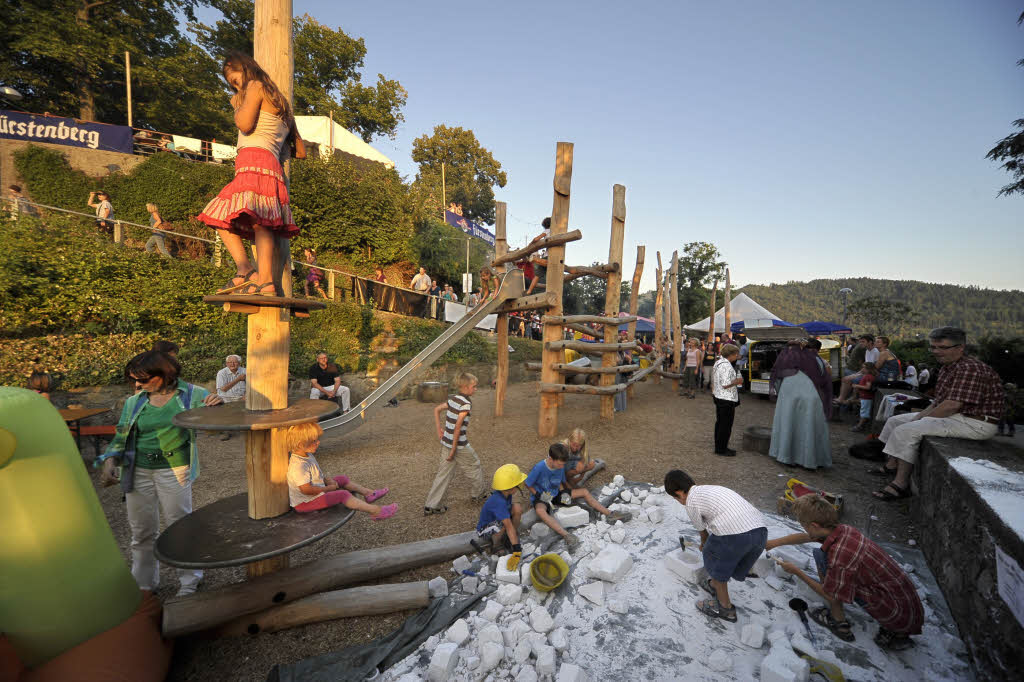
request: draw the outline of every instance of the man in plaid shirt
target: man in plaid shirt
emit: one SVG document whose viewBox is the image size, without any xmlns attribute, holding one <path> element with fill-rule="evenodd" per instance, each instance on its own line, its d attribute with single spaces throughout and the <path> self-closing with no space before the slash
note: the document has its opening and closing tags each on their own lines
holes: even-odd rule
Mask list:
<svg viewBox="0 0 1024 682">
<path fill-rule="evenodd" d="M 843 604 L 857 602 L 880 624 L 874 641 L 882 648 L 901 650 L 913 645 L 910 636 L 921 633 L 924 616 L 923 607 L 913 584 L 901 567 L 875 543 L 851 526 L 839 524 L 837 510 L 823 497 L 815 493 L 799 497 L 793 506 L 793 513 L 806 531 L 766 542 L 767 551 L 782 545 L 821 542 L 821 549 L 813 549 L 820 581 L 806 575 L 801 569 L 791 562 L 782 562 L 782 568 L 802 580 L 826 601 L 829 605 L 810 611 L 811 618 L 845 641 L 853 641 L 855 637 L 844 612 Z"/>
<path fill-rule="evenodd" d="M 910 496 L 910 474 L 918 456 L 920 442 L 924 436 L 952 437 L 979 440 L 991 439 L 997 432 L 997 425 L 1005 408 L 1005 397 L 1000 377 L 992 368 L 976 359 L 965 355 L 966 333 L 957 327 L 939 327 L 929 333 L 929 348 L 940 365 L 933 404 L 921 412 L 893 416 L 887 420 L 878 440 L 885 443 L 884 453 L 889 455 L 887 463 L 869 472 L 881 475 L 893 475 L 894 479 L 884 488 L 873 494 L 878 500 L 891 501 Z"/>
</svg>

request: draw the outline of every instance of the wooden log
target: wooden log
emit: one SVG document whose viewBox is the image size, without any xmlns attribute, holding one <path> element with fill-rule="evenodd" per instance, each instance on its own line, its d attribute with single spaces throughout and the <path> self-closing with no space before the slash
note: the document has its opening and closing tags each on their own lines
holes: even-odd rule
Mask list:
<svg viewBox="0 0 1024 682">
<path fill-rule="evenodd" d="M 657 374 L 663 377 L 675 380 L 679 380 L 685 377 L 680 373 L 670 372 L 658 369 Z"/>
<path fill-rule="evenodd" d="M 469 541 L 475 537 L 475 530 L 464 533 L 415 542 L 350 552 L 325 558 L 248 581 L 209 591 L 202 591 L 189 596 L 169 600 L 164 604 L 163 633 L 165 637 L 175 637 L 208 629 L 243 615 L 264 610 L 278 604 L 288 603 L 309 595 L 402 572 L 410 569 L 446 561 L 474 551 Z"/>
<path fill-rule="evenodd" d="M 631 343 L 620 342 L 610 343 L 596 342 L 592 343 L 574 340 L 558 340 L 544 343 L 545 350 L 560 351 L 565 349 L 569 349 L 584 353 L 593 353 L 616 352 L 622 350 L 637 350 L 638 346 L 635 342 Z"/>
<path fill-rule="evenodd" d="M 626 390 L 628 384 L 614 384 L 603 386 L 579 385 L 541 382 L 539 391 L 543 394 L 569 393 L 597 395 L 604 396 L 613 396 L 617 393 Z"/>
<path fill-rule="evenodd" d="M 716 277 L 713 282 L 713 288 L 710 299 L 710 315 L 709 328 L 707 336 L 707 343 L 712 344 L 714 340 L 715 328 L 716 300 L 718 281 Z"/>
<path fill-rule="evenodd" d="M 659 356 L 646 368 L 634 373 L 627 382 L 627 385 L 637 383 L 649 374 L 659 369 L 666 359 L 665 356 Z"/>
<path fill-rule="evenodd" d="M 565 270 L 569 275 L 577 277 L 586 275 L 596 277 L 607 280 L 610 274 L 616 272 L 612 265 L 599 265 L 597 266 L 566 266 Z"/>
<path fill-rule="evenodd" d="M 644 265 L 645 251 L 645 245 L 638 245 L 636 263 L 631 283 L 629 307 L 629 314 L 624 320 L 628 322 L 627 331 L 627 336 L 629 341 L 636 341 L 636 328 L 638 304 L 639 287 Z M 627 397 L 631 398 L 635 395 L 632 383 L 627 392 Z"/>
<path fill-rule="evenodd" d="M 678 371 L 681 366 L 682 332 L 679 307 L 678 288 L 678 252 L 673 252 L 670 279 L 670 297 L 671 301 L 670 308 L 672 324 L 673 342 L 672 352 L 673 366 Z M 680 385 L 679 378 L 673 378 L 673 392 L 678 393 Z"/>
<path fill-rule="evenodd" d="M 638 319 L 636 315 L 628 316 L 583 315 L 544 315 L 542 318 L 542 323 L 564 324 L 571 323 L 589 323 L 616 326 L 626 323 L 635 323 Z"/>
<path fill-rule="evenodd" d="M 725 300 L 724 313 L 724 333 L 731 335 L 731 311 L 730 307 L 731 303 L 731 284 L 729 267 L 727 267 L 725 271 L 725 283 L 724 296 Z"/>
<path fill-rule="evenodd" d="M 222 636 L 256 635 L 262 632 L 274 632 L 293 627 L 336 619 L 383 614 L 425 607 L 430 601 L 427 581 L 417 582 L 364 586 L 315 594 L 262 612 L 241 617 L 225 624 L 216 630 L 216 634 Z"/>
<path fill-rule="evenodd" d="M 624 185 L 614 184 L 613 189 L 612 210 L 608 264 L 616 268 L 608 274 L 604 310 L 605 317 L 614 318 L 618 315 L 621 293 L 621 267 L 626 213 L 625 198 L 625 189 Z M 614 418 L 614 395 L 602 396 L 600 412 L 602 419 L 610 420 Z M 604 325 L 604 344 L 616 343 L 618 339 L 618 325 Z M 613 367 L 619 364 L 618 352 L 608 351 L 602 355 L 602 367 Z M 600 377 L 600 386 L 605 387 L 615 384 L 615 375 L 603 373 Z M 634 346 L 636 341 L 630 341 Z"/>
<path fill-rule="evenodd" d="M 560 297 L 553 294 L 549 288 L 546 292 L 524 296 L 506 301 L 497 311 L 499 314 L 518 311 L 548 308 L 553 308 L 561 305 Z"/>
<path fill-rule="evenodd" d="M 639 364 L 632 364 L 607 367 L 578 367 L 570 364 L 556 363 L 555 369 L 561 373 L 568 374 L 616 374 L 622 372 L 631 372 L 640 369 Z"/>
<path fill-rule="evenodd" d="M 571 323 L 564 323 L 560 326 L 575 331 L 587 336 L 594 338 L 598 337 L 598 332 L 591 328 L 581 324 Z"/>
<path fill-rule="evenodd" d="M 559 141 L 556 152 L 556 165 L 553 183 L 553 204 L 551 218 L 551 239 L 566 236 L 568 223 L 573 156 L 573 144 Z M 553 298 L 549 313 L 553 315 L 562 315 L 563 284 L 566 241 L 556 245 L 549 246 L 546 267 L 546 293 Z M 562 329 L 560 325 L 546 323 L 543 327 L 543 339 L 545 343 L 542 358 L 541 382 L 555 384 L 561 378 L 552 366 L 564 358 L 561 349 L 551 348 L 547 345 L 562 339 Z M 559 395 L 543 392 L 540 397 L 538 416 L 538 436 L 546 438 L 555 438 L 558 428 L 558 417 Z"/>
<path fill-rule="evenodd" d="M 656 256 L 657 260 L 655 286 L 656 286 L 655 305 L 655 329 L 654 344 L 655 352 L 659 354 L 663 352 L 661 339 L 664 331 L 663 308 L 663 290 L 661 285 L 662 275 L 662 264 L 660 251 L 656 251 Z M 660 377 L 655 375 L 655 383 L 660 383 Z"/>
<path fill-rule="evenodd" d="M 509 374 L 508 313 L 499 312 L 496 322 L 497 338 L 497 356 L 495 416 L 504 416 L 504 401 L 506 396 Z M 506 226 L 507 206 L 506 202 L 496 201 L 495 244 L 495 255 L 501 257 L 507 254 L 508 248 L 506 233 Z M 502 264 L 496 267 L 499 274 L 506 271 L 506 265 Z"/>
<path fill-rule="evenodd" d="M 261 308 L 260 306 L 234 302 L 223 302 L 223 308 L 225 312 L 233 313 L 252 314 L 259 312 Z"/>
<path fill-rule="evenodd" d="M 502 264 L 522 260 L 526 256 L 546 248 L 548 249 L 548 260 L 551 261 L 551 247 L 562 247 L 564 255 L 564 244 L 582 239 L 582 234 L 578 229 L 568 232 L 555 233 L 553 215 L 552 217 L 552 234 L 548 237 L 542 238 L 522 248 L 509 252 L 502 256 L 496 256 L 491 265 L 495 267 Z"/>
</svg>

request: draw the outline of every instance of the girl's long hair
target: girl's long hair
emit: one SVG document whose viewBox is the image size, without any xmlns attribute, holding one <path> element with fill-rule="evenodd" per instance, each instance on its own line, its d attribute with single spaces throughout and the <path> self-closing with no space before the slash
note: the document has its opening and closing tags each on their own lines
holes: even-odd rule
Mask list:
<svg viewBox="0 0 1024 682">
<path fill-rule="evenodd" d="M 260 82 L 263 87 L 266 96 L 280 112 L 280 117 L 287 125 L 291 126 L 294 120 L 290 104 L 270 77 L 250 55 L 240 52 L 234 51 L 227 54 L 222 65 L 222 73 L 226 81 L 228 68 L 243 72 L 243 91 L 249 82 L 254 80 Z"/>
</svg>

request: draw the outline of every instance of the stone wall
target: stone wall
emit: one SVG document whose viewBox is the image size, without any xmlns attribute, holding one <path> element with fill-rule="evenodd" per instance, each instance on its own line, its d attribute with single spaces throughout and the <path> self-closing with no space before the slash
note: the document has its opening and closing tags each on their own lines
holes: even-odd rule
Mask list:
<svg viewBox="0 0 1024 682">
<path fill-rule="evenodd" d="M 960 439 L 926 438 L 914 473 L 917 493 L 912 499 L 911 511 L 916 524 L 922 529 L 921 546 L 960 630 L 961 637 L 970 651 L 979 680 L 1005 680 L 1019 676 L 1024 669 L 1024 629 L 998 592 L 995 548 L 999 548 L 1024 568 L 1024 539 L 988 506 L 977 489 L 948 463 L 958 457 L 991 460 L 1013 471 L 1024 471 L 1020 450 L 1001 441 L 993 440 L 980 442 Z"/>
<path fill-rule="evenodd" d="M 108 151 L 45 143 L 29 142 L 21 140 L 0 139 L 0 185 L 3 189 L 3 196 L 7 195 L 6 188 L 11 184 L 23 184 L 14 165 L 14 153 L 31 144 L 62 153 L 68 160 L 72 168 L 98 178 L 117 171 L 127 171 L 139 164 L 148 157 Z M 85 212 L 92 211 L 86 205 L 87 196 L 83 196 L 81 210 Z"/>
</svg>

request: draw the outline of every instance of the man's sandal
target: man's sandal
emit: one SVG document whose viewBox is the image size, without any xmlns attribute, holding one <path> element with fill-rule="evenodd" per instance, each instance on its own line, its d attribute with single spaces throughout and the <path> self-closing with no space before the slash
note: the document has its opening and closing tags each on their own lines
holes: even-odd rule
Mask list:
<svg viewBox="0 0 1024 682">
<path fill-rule="evenodd" d="M 448 506 L 435 507 L 437 508 L 429 507 L 424 507 L 424 516 L 426 516 L 438 514 L 442 514 L 448 511 Z"/>
<path fill-rule="evenodd" d="M 886 487 L 881 490 L 873 492 L 873 497 L 886 502 L 891 502 L 913 496 L 908 486 L 904 488 L 894 482 L 890 482 Z M 888 488 L 892 488 L 896 493 L 889 492 Z"/>
<path fill-rule="evenodd" d="M 706 615 L 723 619 L 729 622 L 737 622 L 736 610 L 734 606 L 726 607 L 722 606 L 716 596 L 715 598 L 696 601 L 696 606 L 697 610 Z"/>
<path fill-rule="evenodd" d="M 223 288 L 216 291 L 218 295 L 236 292 L 250 285 L 253 277 L 258 273 L 253 269 L 244 274 L 237 274 L 229 280 L 228 284 Z"/>
<path fill-rule="evenodd" d="M 717 594 L 712 585 L 711 578 L 708 579 L 699 583 L 700 587 L 702 587 L 708 594 L 717 599 Z"/>
<path fill-rule="evenodd" d="M 810 618 L 820 625 L 830 630 L 835 636 L 844 641 L 856 641 L 849 620 L 838 621 L 833 618 L 828 607 L 821 607 L 809 612 Z"/>
<path fill-rule="evenodd" d="M 881 648 L 893 651 L 901 651 L 916 645 L 909 635 L 896 633 L 884 628 L 880 627 L 878 632 L 874 638 L 874 642 Z"/>
<path fill-rule="evenodd" d="M 883 465 L 882 466 L 872 467 L 867 468 L 866 472 L 873 475 L 886 476 L 895 476 L 898 468 L 890 468 Z"/>
</svg>

